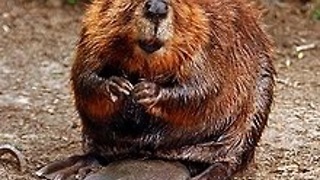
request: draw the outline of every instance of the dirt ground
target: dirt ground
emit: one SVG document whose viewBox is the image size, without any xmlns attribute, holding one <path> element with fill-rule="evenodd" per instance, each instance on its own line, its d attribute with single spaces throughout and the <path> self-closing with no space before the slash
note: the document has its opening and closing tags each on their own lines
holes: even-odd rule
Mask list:
<svg viewBox="0 0 320 180">
<path fill-rule="evenodd" d="M 9 156 L 4 156 L 0 161 L 0 180 L 14 180 L 37 179 L 33 174 L 40 167 L 52 160 L 81 152 L 80 143 L 80 124 L 72 104 L 72 98 L 70 94 L 69 73 L 73 50 L 75 46 L 83 9 L 79 6 L 66 5 L 62 6 L 29 0 L 0 0 L 0 143 L 9 143 L 15 146 L 23 152 L 27 159 L 28 165 L 24 172 L 19 172 Z M 257 152 L 255 163 L 248 172 L 244 179 L 272 179 L 315 180 L 320 179 L 320 61 L 320 21 L 311 20 L 307 6 L 298 6 L 292 3 L 276 3 L 270 1 L 269 10 L 265 17 L 268 31 L 273 37 L 277 47 L 275 64 L 278 74 L 275 95 L 275 101 L 270 118 L 269 124 L 264 133 Z"/>
</svg>

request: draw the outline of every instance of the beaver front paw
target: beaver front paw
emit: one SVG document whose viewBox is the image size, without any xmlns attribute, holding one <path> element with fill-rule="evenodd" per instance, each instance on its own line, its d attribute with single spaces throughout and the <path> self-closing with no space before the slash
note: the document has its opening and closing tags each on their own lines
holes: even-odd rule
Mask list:
<svg viewBox="0 0 320 180">
<path fill-rule="evenodd" d="M 107 84 L 107 90 L 109 94 L 112 101 L 115 102 L 116 100 L 124 95 L 129 95 L 133 89 L 133 85 L 126 79 L 122 77 L 113 76 L 109 78 Z"/>
<path fill-rule="evenodd" d="M 160 87 L 156 84 L 151 82 L 144 81 L 135 85 L 133 91 L 133 96 L 136 101 L 140 104 L 144 106 L 145 108 L 150 109 L 154 107 L 159 101 L 161 99 L 162 95 L 160 91 Z"/>
</svg>

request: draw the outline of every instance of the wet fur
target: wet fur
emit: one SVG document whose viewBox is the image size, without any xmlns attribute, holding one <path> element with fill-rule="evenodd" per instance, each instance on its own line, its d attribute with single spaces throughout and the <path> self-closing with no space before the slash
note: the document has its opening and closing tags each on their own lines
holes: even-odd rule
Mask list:
<svg viewBox="0 0 320 180">
<path fill-rule="evenodd" d="M 143 19 L 140 10 L 144 0 L 131 1 L 127 0 L 95 0 L 89 8 L 85 17 L 71 77 L 77 109 L 82 119 L 85 151 L 100 155 L 108 162 L 125 158 L 154 158 L 178 160 L 189 166 L 195 179 L 227 179 L 247 166 L 253 157 L 254 151 L 267 121 L 272 101 L 274 69 L 272 65 L 272 47 L 269 39 L 259 24 L 259 13 L 244 0 L 171 0 L 169 17 L 161 28 L 165 30 L 158 35 L 165 43 L 163 48 L 152 54 L 147 54 L 136 46 L 137 38 L 148 35 L 151 25 Z M 106 93 L 104 88 L 107 79 L 112 76 L 124 76 L 134 85 L 142 79 L 155 83 L 161 88 L 162 97 L 154 106 L 147 108 L 136 102 L 132 96 L 113 102 Z"/>
</svg>

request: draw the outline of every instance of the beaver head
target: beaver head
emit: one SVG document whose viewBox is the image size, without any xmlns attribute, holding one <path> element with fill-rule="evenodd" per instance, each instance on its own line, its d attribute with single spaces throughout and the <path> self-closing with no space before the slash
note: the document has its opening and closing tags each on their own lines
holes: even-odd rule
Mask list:
<svg viewBox="0 0 320 180">
<path fill-rule="evenodd" d="M 130 71 L 137 71 L 144 76 L 151 76 L 168 72 L 176 72 L 182 63 L 193 58 L 209 40 L 210 29 L 209 22 L 205 11 L 196 1 L 188 0 L 94 0 L 91 6 L 90 6 L 84 19 L 84 29 L 82 38 L 86 38 L 79 44 L 86 48 L 88 53 L 95 56 L 103 57 L 103 59 L 115 59 L 122 67 L 120 68 Z"/>
</svg>

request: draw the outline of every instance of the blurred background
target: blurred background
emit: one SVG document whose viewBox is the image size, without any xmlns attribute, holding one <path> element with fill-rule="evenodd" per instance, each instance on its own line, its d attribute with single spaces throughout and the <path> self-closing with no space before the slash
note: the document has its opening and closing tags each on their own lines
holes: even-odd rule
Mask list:
<svg viewBox="0 0 320 180">
<path fill-rule="evenodd" d="M 81 20 L 87 1 L 73 0 L 0 0 L 0 144 L 9 143 L 21 150 L 26 157 L 28 164 L 25 172 L 19 172 L 11 157 L 3 156 L 0 161 L 0 180 L 38 179 L 32 174 L 38 169 L 49 161 L 77 153 L 81 153 L 80 123 L 73 107 L 69 81 L 69 73 L 74 49 L 77 39 Z M 320 0 L 256 0 L 257 5 L 265 11 L 263 18 L 265 27 L 274 40 L 276 46 L 274 62 L 278 73 L 276 81 L 275 101 L 270 118 L 269 124 L 265 131 L 256 155 L 256 161 L 242 179 L 294 179 L 315 180 L 320 179 L 320 18 Z"/>
</svg>

